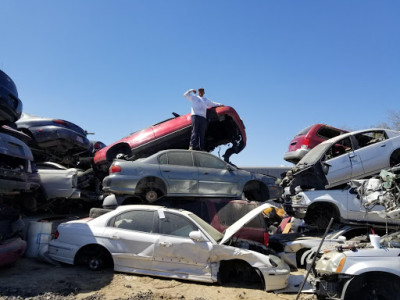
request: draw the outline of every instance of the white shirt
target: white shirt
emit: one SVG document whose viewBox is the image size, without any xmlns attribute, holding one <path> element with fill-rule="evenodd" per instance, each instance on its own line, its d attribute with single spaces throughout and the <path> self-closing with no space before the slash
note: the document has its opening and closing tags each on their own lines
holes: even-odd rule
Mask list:
<svg viewBox="0 0 400 300">
<path fill-rule="evenodd" d="M 184 97 L 185 97 L 192 102 L 191 115 L 197 115 L 206 118 L 206 116 L 207 108 L 217 106 L 219 106 L 224 105 L 216 102 L 214 102 L 205 97 L 201 97 L 195 94 L 193 94 L 194 89 L 190 89 L 192 90 L 189 90 L 184 93 Z"/>
</svg>

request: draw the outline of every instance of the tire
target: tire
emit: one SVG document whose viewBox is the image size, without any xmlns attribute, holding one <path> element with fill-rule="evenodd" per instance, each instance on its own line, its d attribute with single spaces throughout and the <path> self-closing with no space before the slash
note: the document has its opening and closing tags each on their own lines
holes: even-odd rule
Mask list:
<svg viewBox="0 0 400 300">
<path fill-rule="evenodd" d="M 76 258 L 76 264 L 83 264 L 87 266 L 89 270 L 95 271 L 99 271 L 111 265 L 112 265 L 112 259 L 110 254 L 102 246 L 96 245 L 91 245 L 79 251 Z"/>
<path fill-rule="evenodd" d="M 159 195 L 157 191 L 158 190 L 151 189 L 146 191 L 145 192 L 144 197 L 145 201 L 149 203 L 153 203 L 157 201 L 159 199 Z"/>
<path fill-rule="evenodd" d="M 343 299 L 346 300 L 356 299 L 375 300 L 400 300 L 400 286 L 396 283 L 398 283 L 400 278 L 394 275 L 390 275 L 380 272 L 375 272 L 377 273 L 359 275 L 351 280 L 345 292 Z"/>
</svg>

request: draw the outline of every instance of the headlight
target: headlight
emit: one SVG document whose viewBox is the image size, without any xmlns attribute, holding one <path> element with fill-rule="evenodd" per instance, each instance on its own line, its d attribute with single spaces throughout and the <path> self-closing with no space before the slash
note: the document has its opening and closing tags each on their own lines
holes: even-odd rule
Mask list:
<svg viewBox="0 0 400 300">
<path fill-rule="evenodd" d="M 346 257 L 345 254 L 338 252 L 333 251 L 325 254 L 318 260 L 315 269 L 320 273 L 341 273 L 344 267 L 346 261 Z"/>
</svg>

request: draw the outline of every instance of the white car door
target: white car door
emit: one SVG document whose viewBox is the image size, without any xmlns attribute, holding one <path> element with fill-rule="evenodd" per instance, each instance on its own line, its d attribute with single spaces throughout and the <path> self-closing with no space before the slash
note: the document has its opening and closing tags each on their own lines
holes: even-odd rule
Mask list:
<svg viewBox="0 0 400 300">
<path fill-rule="evenodd" d="M 335 144 L 326 152 L 326 156 L 324 162 L 329 165 L 329 169 L 326 176 L 328 183 L 327 188 L 335 186 L 340 184 L 347 183 L 350 179 L 354 178 L 358 178 L 364 172 L 363 167 L 361 161 L 359 157 L 355 151 L 352 143 L 350 137 L 346 137 Z"/>
<path fill-rule="evenodd" d="M 168 184 L 167 190 L 168 196 L 172 196 L 177 195 L 177 196 L 197 194 L 198 190 L 198 169 L 194 165 L 193 159 L 191 151 L 170 151 L 163 154 L 159 157 L 161 175 Z"/>
<path fill-rule="evenodd" d="M 211 281 L 211 268 L 209 259 L 214 245 L 209 241 L 198 242 L 193 240 L 189 237 L 189 233 L 193 231 L 198 231 L 198 227 L 189 219 L 182 215 L 170 212 L 166 212 L 160 211 L 159 226 L 159 242 L 156 244 L 154 256 L 154 265 L 155 269 L 169 276 L 188 278 L 195 277 L 199 280 L 207 281 Z"/>
<path fill-rule="evenodd" d="M 113 257 L 114 261 L 115 270 L 128 269 L 141 269 L 145 270 L 152 269 L 152 264 L 154 256 L 154 247 L 158 240 L 158 234 L 153 232 L 154 225 L 153 222 L 156 212 L 144 210 L 134 210 L 122 213 L 113 218 L 104 232 L 104 237 L 108 240 L 106 245 Z"/>
<path fill-rule="evenodd" d="M 228 196 L 226 197 L 241 196 L 242 191 L 239 187 L 241 177 L 236 172 L 236 170 L 230 170 L 225 162 L 207 153 L 194 153 L 196 163 L 198 166 L 199 175 L 198 194 L 204 196 Z"/>
<path fill-rule="evenodd" d="M 365 175 L 368 175 L 378 173 L 383 169 L 389 167 L 390 157 L 392 150 L 391 142 L 385 138 L 386 136 L 383 130 L 372 130 L 370 131 L 361 133 L 355 136 L 356 140 L 360 141 L 359 144 L 359 149 L 355 150 L 356 155 L 359 157 L 362 162 L 363 167 Z"/>
</svg>

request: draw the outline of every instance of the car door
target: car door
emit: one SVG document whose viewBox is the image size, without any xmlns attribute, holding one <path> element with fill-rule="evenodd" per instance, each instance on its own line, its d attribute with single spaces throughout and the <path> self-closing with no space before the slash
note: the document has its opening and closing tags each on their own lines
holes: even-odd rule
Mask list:
<svg viewBox="0 0 400 300">
<path fill-rule="evenodd" d="M 175 276 L 183 278 L 194 277 L 202 278 L 206 281 L 210 281 L 211 275 L 210 256 L 214 245 L 209 241 L 194 241 L 189 236 L 190 232 L 199 230 L 196 224 L 192 222 L 189 218 L 181 214 L 159 210 L 159 221 L 158 225 L 159 231 L 159 241 L 156 245 L 155 249 L 154 258 L 155 269 L 161 272 L 165 272 L 169 276 Z"/>
<path fill-rule="evenodd" d="M 331 187 L 348 182 L 351 178 L 356 178 L 362 174 L 363 174 L 363 167 L 359 156 L 355 153 L 353 143 L 351 137 L 347 137 L 338 141 L 333 145 L 329 148 L 325 154 L 325 158 L 323 158 L 323 162 L 329 166 L 328 172 L 326 176 L 328 183 L 327 188 Z"/>
<path fill-rule="evenodd" d="M 391 144 L 383 130 L 373 130 L 364 132 L 354 136 L 358 143 L 358 148 L 355 152 L 362 162 L 363 167 L 365 175 L 375 174 L 380 172 L 380 170 L 389 167 L 390 156 L 392 149 Z"/>
<path fill-rule="evenodd" d="M 228 196 L 226 197 L 240 196 L 243 191 L 239 188 L 240 182 L 245 180 L 240 176 L 239 176 L 234 168 L 230 168 L 225 162 L 210 154 L 198 152 L 194 152 L 195 162 L 198 167 L 198 174 L 199 178 L 198 183 L 198 194 L 204 196 Z"/>
<path fill-rule="evenodd" d="M 189 196 L 198 193 L 198 168 L 194 164 L 192 153 L 191 151 L 169 151 L 159 156 L 160 170 L 162 175 L 168 186 L 167 191 L 168 196 L 175 196 L 173 195 L 182 196 L 184 195 Z"/>
<path fill-rule="evenodd" d="M 158 234 L 154 232 L 155 225 L 154 222 L 156 214 L 155 210 L 132 210 L 120 214 L 111 219 L 104 233 L 107 245 L 106 245 L 112 254 L 116 270 L 122 270 L 119 268 L 130 269 L 140 269 L 147 270 L 152 268 L 154 253 L 154 247 L 158 240 Z"/>
</svg>

